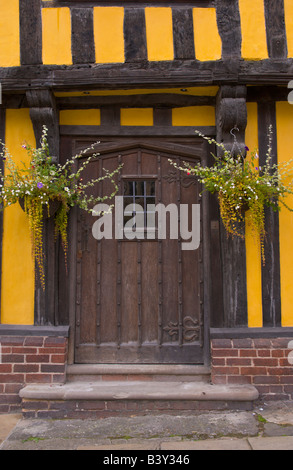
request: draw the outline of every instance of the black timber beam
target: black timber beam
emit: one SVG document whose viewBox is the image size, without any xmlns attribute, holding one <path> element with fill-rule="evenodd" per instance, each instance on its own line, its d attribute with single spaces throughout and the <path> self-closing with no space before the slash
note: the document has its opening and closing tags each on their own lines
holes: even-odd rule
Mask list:
<svg viewBox="0 0 293 470">
<path fill-rule="evenodd" d="M 222 43 L 222 58 L 241 58 L 241 45 L 242 39 L 241 28 L 240 13 L 239 9 L 238 0 L 216 0 L 216 6 L 217 22 L 219 33 L 221 37 Z"/>
<path fill-rule="evenodd" d="M 152 6 L 156 6 L 156 4 L 164 4 L 164 6 L 180 4 L 183 5 L 191 3 L 195 7 L 205 7 L 207 8 L 215 6 L 215 0 L 158 0 L 154 0 L 148 3 Z M 109 3 L 105 0 L 57 0 L 53 3 L 52 1 L 44 1 L 42 2 L 45 7 L 49 7 L 68 6 L 79 4 L 91 4 L 109 6 Z M 145 0 L 127 1 L 127 5 L 137 6 L 137 4 L 141 4 L 143 7 L 147 4 Z M 116 5 L 125 6 L 126 1 L 122 0 L 112 0 L 110 5 Z"/>
<path fill-rule="evenodd" d="M 273 58 L 281 59 L 286 58 L 288 53 L 286 31 L 285 23 L 284 4 L 284 0 L 264 0 L 265 14 L 266 27 L 267 41 L 269 56 Z"/>
<path fill-rule="evenodd" d="M 21 64 L 26 65 L 30 64 L 34 65 L 38 64 L 42 64 L 42 31 L 41 8 L 41 0 L 26 0 L 24 1 L 19 1 L 20 33 L 20 50 Z"/>
<path fill-rule="evenodd" d="M 0 81 L 2 85 L 3 92 L 17 92 L 34 88 L 49 88 L 60 91 L 84 89 L 116 89 L 120 87 L 131 89 L 138 87 L 147 87 L 151 88 L 168 87 L 208 86 L 230 84 L 246 85 L 287 86 L 289 81 L 293 79 L 293 59 L 268 59 L 261 61 L 246 61 L 239 59 L 201 62 L 196 60 L 184 60 L 153 62 L 142 62 L 114 64 L 79 64 L 69 66 L 45 65 L 25 65 L 17 67 L 0 68 Z"/>
<path fill-rule="evenodd" d="M 266 327 L 281 326 L 281 303 L 280 280 L 280 257 L 279 234 L 279 214 L 270 208 L 265 208 L 265 226 L 266 236 L 264 242 L 264 250 L 265 262 L 262 266 L 262 293 L 263 315 L 263 325 Z M 269 143 L 269 129 L 272 125 L 271 146 L 271 165 L 277 164 L 277 142 L 276 119 L 276 106 L 275 102 L 265 100 L 258 103 L 258 130 L 259 152 L 259 163 L 261 168 L 266 162 Z"/>
<path fill-rule="evenodd" d="M 60 125 L 60 135 L 73 136 L 89 136 L 104 137 L 109 136 L 126 137 L 134 136 L 132 137 L 149 136 L 170 137 L 174 136 L 181 137 L 195 137 L 195 129 L 196 129 L 206 136 L 215 136 L 216 132 L 216 126 L 173 126 L 169 125 L 161 126 L 130 126 L 108 125 Z"/>
<path fill-rule="evenodd" d="M 87 95 L 76 97 L 72 96 L 66 97 L 61 97 L 57 98 L 59 109 L 84 109 L 114 106 L 139 108 L 152 107 L 172 108 L 190 106 L 215 106 L 216 98 L 211 96 L 204 96 L 182 95 L 171 93 L 151 94 L 123 95 L 101 96 Z"/>
<path fill-rule="evenodd" d="M 72 58 L 74 64 L 80 64 L 95 63 L 95 46 L 94 42 L 93 19 L 93 8 L 75 7 L 71 9 L 71 16 L 72 34 L 71 38 Z"/>
<path fill-rule="evenodd" d="M 152 94 L 123 95 L 107 96 L 99 96 L 91 95 L 88 90 L 83 96 L 56 97 L 58 109 L 87 109 L 95 107 L 107 108 L 116 105 L 123 107 L 146 107 L 155 106 L 166 109 L 170 107 L 199 106 L 214 106 L 217 98 L 213 96 L 206 96 L 182 95 L 172 93 Z M 290 91 L 287 86 L 252 86 L 247 88 L 247 102 L 270 101 L 280 102 L 288 101 L 288 95 Z M 5 93 L 2 96 L 2 102 L 3 108 L 9 109 L 28 108 L 27 98 L 25 92 Z"/>
<path fill-rule="evenodd" d="M 228 237 L 225 229 L 221 221 L 219 229 L 220 235 L 220 246 L 222 266 L 223 312 L 224 310 L 223 326 L 227 327 L 246 326 L 248 321 L 247 300 L 246 263 L 246 253 L 245 240 L 239 237 Z M 244 140 L 247 118 L 246 102 L 247 90 L 245 86 L 222 86 L 219 90 L 217 97 L 216 115 L 217 133 L 217 142 L 221 142 L 225 147 L 233 156 L 238 154 L 240 149 L 242 153 L 245 147 Z M 237 140 L 237 146 L 235 146 L 233 137 L 230 132 L 234 127 L 237 128 L 236 136 Z"/>
</svg>

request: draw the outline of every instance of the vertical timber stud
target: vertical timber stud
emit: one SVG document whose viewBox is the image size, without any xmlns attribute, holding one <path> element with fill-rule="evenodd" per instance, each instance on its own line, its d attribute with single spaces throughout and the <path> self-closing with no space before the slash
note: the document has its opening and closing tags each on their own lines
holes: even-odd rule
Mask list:
<svg viewBox="0 0 293 470">
<path fill-rule="evenodd" d="M 26 0 L 19 2 L 20 16 L 20 47 L 21 65 L 33 65 L 42 64 L 42 33 L 41 10 L 41 0 Z"/>
<path fill-rule="evenodd" d="M 147 59 L 146 27 L 145 20 L 145 14 L 144 9 L 132 7 L 128 8 L 126 7 L 124 10 L 124 29 L 125 51 L 125 58 L 126 62 L 141 61 L 146 61 Z"/>
<path fill-rule="evenodd" d="M 195 57 L 194 35 L 193 28 L 193 22 L 192 9 L 190 8 L 185 9 L 177 8 L 172 8 L 173 28 L 174 53 L 175 59 L 194 59 Z"/>
<path fill-rule="evenodd" d="M 216 0 L 216 7 L 217 21 L 219 33 L 221 37 L 222 43 L 222 59 L 241 59 L 241 29 L 240 14 L 239 9 L 238 0 Z"/>
<path fill-rule="evenodd" d="M 93 19 L 93 8 L 75 8 L 75 7 L 71 9 L 72 38 L 72 58 L 74 64 L 93 63 L 95 62 L 95 46 L 94 42 Z"/>
<path fill-rule="evenodd" d="M 57 291 L 56 284 L 56 271 L 57 263 L 56 246 L 54 240 L 54 220 L 50 218 L 44 221 L 43 231 L 44 237 L 45 273 L 45 292 L 41 286 L 37 275 L 36 277 L 35 292 L 35 324 L 40 325 L 55 325 L 56 311 L 56 304 L 55 300 Z M 51 156 L 56 158 L 59 162 L 59 122 L 58 113 L 53 93 L 47 89 L 42 90 L 30 90 L 26 92 L 27 101 L 30 108 L 30 114 L 35 134 L 37 148 L 40 144 L 40 140 L 42 135 L 43 125 L 48 128 L 47 139 Z"/>
<path fill-rule="evenodd" d="M 224 326 L 229 327 L 247 326 L 247 295 L 246 272 L 246 255 L 245 240 L 239 237 L 228 237 L 222 223 L 220 228 L 221 238 L 222 263 L 223 275 L 223 286 Z M 216 111 L 217 133 L 217 141 L 223 143 L 226 149 L 236 156 L 239 151 L 245 153 L 245 144 L 244 140 L 247 121 L 246 98 L 247 91 L 245 86 L 222 86 L 219 91 L 217 97 Z M 235 147 L 233 135 L 231 135 L 231 131 L 235 126 L 239 130 L 234 132 L 237 138 L 237 144 Z"/>
<path fill-rule="evenodd" d="M 279 0 L 275 1 L 269 0 L 264 0 L 265 12 L 266 27 L 267 39 L 267 43 L 268 47 L 269 57 L 277 59 L 287 58 L 287 41 L 285 25 L 284 6 L 284 0 Z"/>
<path fill-rule="evenodd" d="M 265 224 L 266 236 L 264 246 L 265 263 L 262 267 L 262 291 L 263 313 L 263 327 L 274 327 L 281 326 L 281 304 L 280 281 L 280 258 L 279 235 L 279 214 L 273 211 L 269 208 L 265 208 Z M 269 93 L 263 95 L 258 104 L 258 120 L 259 162 L 260 168 L 265 162 L 267 155 L 269 140 L 268 134 L 270 124 L 272 127 L 272 141 L 271 164 L 277 164 L 277 147 L 276 124 L 276 109 L 275 102 L 270 100 Z"/>
</svg>

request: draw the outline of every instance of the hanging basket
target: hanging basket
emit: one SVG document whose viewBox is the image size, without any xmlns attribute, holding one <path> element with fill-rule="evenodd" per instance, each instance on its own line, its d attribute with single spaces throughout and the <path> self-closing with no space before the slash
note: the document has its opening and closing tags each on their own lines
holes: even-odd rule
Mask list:
<svg viewBox="0 0 293 470">
<path fill-rule="evenodd" d="M 57 199 L 52 199 L 51 201 L 50 199 L 49 205 L 45 204 L 43 204 L 43 219 L 46 219 L 54 216 L 61 205 L 61 201 L 60 201 Z M 23 211 L 25 211 L 25 205 L 24 198 L 19 198 L 19 203 Z M 49 206 L 49 210 L 48 208 Z"/>
</svg>

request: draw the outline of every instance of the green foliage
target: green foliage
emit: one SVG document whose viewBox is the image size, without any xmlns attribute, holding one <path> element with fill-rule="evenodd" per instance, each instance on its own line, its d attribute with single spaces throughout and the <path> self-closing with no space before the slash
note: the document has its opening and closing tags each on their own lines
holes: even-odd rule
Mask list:
<svg viewBox="0 0 293 470">
<path fill-rule="evenodd" d="M 45 286 L 43 242 L 43 221 L 49 211 L 49 207 L 52 202 L 58 201 L 59 206 L 55 215 L 55 235 L 60 234 L 66 261 L 68 246 L 67 234 L 68 212 L 75 205 L 88 212 L 92 212 L 92 207 L 98 202 L 113 198 L 118 189 L 114 179 L 120 167 L 112 172 L 105 170 L 103 176 L 83 183 L 82 173 L 88 164 L 97 157 L 96 153 L 86 158 L 85 155 L 90 149 L 85 150 L 67 161 L 64 165 L 54 163 L 53 159 L 50 155 L 47 139 L 47 129 L 44 125 L 39 149 L 32 148 L 28 145 L 21 145 L 28 152 L 30 163 L 27 167 L 23 162 L 18 168 L 6 147 L 2 142 L 3 149 L 0 155 L 5 163 L 5 172 L 0 174 L 1 183 L 0 188 L 0 202 L 3 209 L 22 200 L 28 218 L 32 244 L 32 252 L 37 264 L 42 286 Z M 88 189 L 108 178 L 113 185 L 113 193 L 102 197 L 94 197 Z"/>
</svg>

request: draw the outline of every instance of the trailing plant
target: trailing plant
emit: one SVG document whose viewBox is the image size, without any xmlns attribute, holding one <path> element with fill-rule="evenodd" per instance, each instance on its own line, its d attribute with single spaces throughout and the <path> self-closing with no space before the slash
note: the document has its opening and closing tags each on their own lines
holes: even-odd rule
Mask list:
<svg viewBox="0 0 293 470">
<path fill-rule="evenodd" d="M 32 253 L 37 265 L 41 284 L 44 290 L 45 284 L 44 257 L 43 246 L 43 227 L 44 219 L 49 216 L 53 205 L 55 228 L 55 237 L 60 234 L 65 256 L 65 262 L 67 262 L 68 241 L 67 236 L 68 212 L 75 205 L 88 212 L 93 212 L 92 207 L 98 202 L 113 198 L 118 189 L 114 179 L 120 167 L 111 172 L 104 170 L 104 174 L 98 178 L 89 180 L 84 183 L 82 176 L 86 166 L 99 154 L 95 153 L 86 158 L 85 154 L 91 149 L 86 149 L 72 158 L 68 159 L 64 165 L 59 164 L 54 162 L 54 158 L 50 155 L 47 139 L 47 129 L 44 125 L 39 148 L 33 148 L 26 143 L 21 146 L 27 151 L 30 163 L 28 165 L 22 162 L 19 166 L 15 163 L 6 146 L 2 143 L 2 150 L 0 154 L 4 162 L 4 174 L 0 170 L 0 201 L 2 210 L 19 201 L 28 217 L 32 248 Z M 108 178 L 113 185 L 113 193 L 102 197 L 95 197 L 88 189 Z"/>
<path fill-rule="evenodd" d="M 272 129 L 270 125 L 269 132 L 269 144 L 264 165 L 260 168 L 258 154 L 256 150 L 247 155 L 243 155 L 238 147 L 236 139 L 231 151 L 226 150 L 225 146 L 211 138 L 205 136 L 199 132 L 195 132 L 211 144 L 215 144 L 221 151 L 221 156 L 217 156 L 211 153 L 215 163 L 211 166 L 204 166 L 200 163 L 194 166 L 185 162 L 183 167 L 176 167 L 188 174 L 197 176 L 199 181 L 208 192 L 217 194 L 219 203 L 220 215 L 227 233 L 232 236 L 244 237 L 244 220 L 246 222 L 255 237 L 260 240 L 262 259 L 265 263 L 264 251 L 265 229 L 265 207 L 270 207 L 274 211 L 279 211 L 282 205 L 292 211 L 283 198 L 293 193 L 293 159 L 283 163 L 272 164 Z M 249 150 L 246 146 L 245 153 Z M 234 153 L 236 147 L 238 151 Z"/>
</svg>

